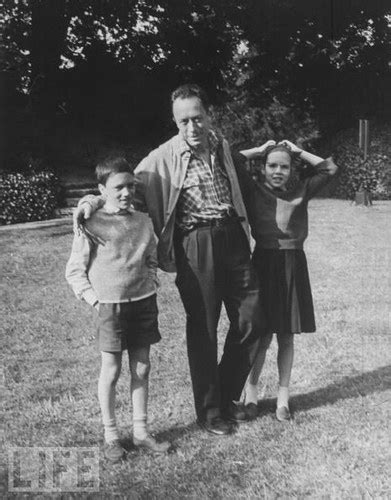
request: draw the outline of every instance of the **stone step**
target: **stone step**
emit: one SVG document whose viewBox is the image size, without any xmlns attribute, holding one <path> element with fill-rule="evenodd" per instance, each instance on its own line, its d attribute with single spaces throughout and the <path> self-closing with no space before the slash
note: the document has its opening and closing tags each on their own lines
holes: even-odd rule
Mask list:
<svg viewBox="0 0 391 500">
<path fill-rule="evenodd" d="M 66 190 L 67 189 L 81 189 L 85 188 L 89 189 L 93 189 L 97 188 L 97 182 L 93 180 L 89 181 L 71 182 L 70 182 L 66 180 L 62 182 Z"/>
<path fill-rule="evenodd" d="M 65 207 L 61 207 L 64 208 L 69 207 L 73 208 L 76 207 L 80 199 L 80 197 L 70 197 L 66 196 L 65 201 Z"/>
<path fill-rule="evenodd" d="M 65 218 L 72 217 L 73 213 L 73 209 L 77 206 L 78 203 L 81 198 L 87 195 L 96 195 L 100 194 L 99 190 L 95 184 L 88 184 L 86 183 L 82 185 L 66 184 L 64 187 L 64 201 L 62 202 L 62 206 L 56 209 L 56 215 L 61 218 Z"/>
<path fill-rule="evenodd" d="M 55 209 L 55 213 L 56 217 L 61 218 L 72 218 L 73 214 L 73 208 L 71 207 L 63 207 Z"/>
<path fill-rule="evenodd" d="M 86 195 L 91 194 L 97 195 L 100 194 L 99 190 L 96 186 L 86 187 L 73 187 L 65 186 L 65 193 L 66 197 L 73 198 L 80 198 Z"/>
</svg>

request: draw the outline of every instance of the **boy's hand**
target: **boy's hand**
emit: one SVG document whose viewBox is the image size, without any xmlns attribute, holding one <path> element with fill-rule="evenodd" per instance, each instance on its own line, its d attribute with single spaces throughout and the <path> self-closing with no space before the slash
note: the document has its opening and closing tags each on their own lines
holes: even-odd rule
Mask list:
<svg viewBox="0 0 391 500">
<path fill-rule="evenodd" d="M 81 205 L 76 207 L 73 213 L 73 223 L 74 231 L 77 233 L 84 230 L 83 229 L 84 220 L 89 219 L 93 212 L 92 207 L 90 203 L 86 201 L 81 204 Z"/>
<path fill-rule="evenodd" d="M 278 143 L 279 145 L 283 145 L 287 147 L 294 153 L 300 154 L 303 150 L 289 140 L 283 140 Z"/>
</svg>

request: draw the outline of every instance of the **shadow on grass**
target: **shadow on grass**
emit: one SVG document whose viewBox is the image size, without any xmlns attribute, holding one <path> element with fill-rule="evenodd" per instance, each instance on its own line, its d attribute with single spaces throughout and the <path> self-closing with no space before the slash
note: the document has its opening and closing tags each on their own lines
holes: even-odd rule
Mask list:
<svg viewBox="0 0 391 500">
<path fill-rule="evenodd" d="M 175 426 L 160 432 L 153 433 L 156 438 L 158 442 L 168 441 L 172 443 L 172 445 L 168 453 L 174 453 L 178 448 L 177 441 L 187 435 L 192 435 L 196 432 L 201 430 L 195 422 L 192 422 L 186 425 Z M 144 453 L 144 450 L 139 450 L 135 448 L 132 441 L 132 437 L 131 436 L 123 440 L 123 445 L 127 451 L 139 453 Z"/>
<path fill-rule="evenodd" d="M 202 432 L 200 428 L 194 420 L 188 424 L 170 428 L 161 432 L 156 435 L 158 441 L 162 441 L 166 440 L 171 442 L 173 445 L 171 451 L 175 452 L 177 448 L 176 442 L 187 435 L 192 435 L 197 432 Z"/>
<path fill-rule="evenodd" d="M 347 376 L 327 386 L 307 393 L 296 395 L 291 397 L 290 401 L 293 411 L 296 409 L 301 411 L 336 403 L 337 401 L 360 397 L 364 397 L 371 394 L 385 391 L 391 388 L 391 364 L 365 373 L 357 375 Z M 260 410 L 260 416 L 275 411 L 276 398 L 269 398 L 257 402 Z"/>
<path fill-rule="evenodd" d="M 347 376 L 325 387 L 303 394 L 293 396 L 290 400 L 292 411 L 303 411 L 327 405 L 333 404 L 341 400 L 364 397 L 370 394 L 381 392 L 391 389 L 391 364 L 359 375 Z M 156 437 L 159 441 L 168 440 L 174 443 L 175 450 L 175 442 L 187 434 L 193 434 L 194 432 L 201 431 L 197 424 L 193 421 L 187 425 L 175 426 L 162 432 L 158 433 Z M 269 398 L 258 401 L 259 413 L 259 418 L 275 411 L 276 402 L 276 398 Z"/>
</svg>

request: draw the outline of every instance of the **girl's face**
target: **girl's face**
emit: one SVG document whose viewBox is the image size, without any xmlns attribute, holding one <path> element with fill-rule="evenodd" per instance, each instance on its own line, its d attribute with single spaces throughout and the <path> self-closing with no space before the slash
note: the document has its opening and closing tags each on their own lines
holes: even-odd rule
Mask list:
<svg viewBox="0 0 391 500">
<path fill-rule="evenodd" d="M 291 173 L 291 157 L 287 152 L 283 151 L 272 151 L 267 157 L 265 166 L 261 169 L 265 177 L 265 183 L 271 188 L 277 188 L 284 189 L 290 177 Z"/>
</svg>

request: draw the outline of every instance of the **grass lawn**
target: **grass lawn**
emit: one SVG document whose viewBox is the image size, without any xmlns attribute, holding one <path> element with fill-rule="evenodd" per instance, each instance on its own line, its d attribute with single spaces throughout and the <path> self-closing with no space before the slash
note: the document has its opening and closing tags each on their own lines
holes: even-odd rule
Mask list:
<svg viewBox="0 0 391 500">
<path fill-rule="evenodd" d="M 310 235 L 306 246 L 316 310 L 317 333 L 297 336 L 291 391 L 294 420 L 288 424 L 277 423 L 273 414 L 277 381 L 274 341 L 268 356 L 259 390 L 262 412 L 257 420 L 241 425 L 237 433 L 229 437 L 217 438 L 201 432 L 195 424 L 184 332 L 184 312 L 171 275 L 161 273 L 160 323 L 163 340 L 152 349 L 152 364 L 149 419 L 151 428 L 158 438 L 173 440 L 176 449 L 168 456 L 156 457 L 131 449 L 131 410 L 129 402 L 129 373 L 125 362 L 118 388 L 117 417 L 122 436 L 130 448 L 127 462 L 114 466 L 100 461 L 100 493 L 92 494 L 90 498 L 264 498 L 391 498 L 390 470 L 391 458 L 391 337 L 390 326 L 391 202 L 376 202 L 372 208 L 356 207 L 343 200 L 313 200 L 310 209 Z M 46 229 L 0 233 L 2 310 L 4 421 L 4 464 L 2 497 L 8 494 L 6 449 L 10 447 L 89 447 L 102 445 L 102 431 L 96 391 L 100 357 L 95 345 L 94 311 L 74 298 L 64 279 L 64 267 L 70 251 L 72 237 L 69 226 Z M 223 342 L 227 324 L 225 315 L 221 321 L 220 338 Z"/>
</svg>

